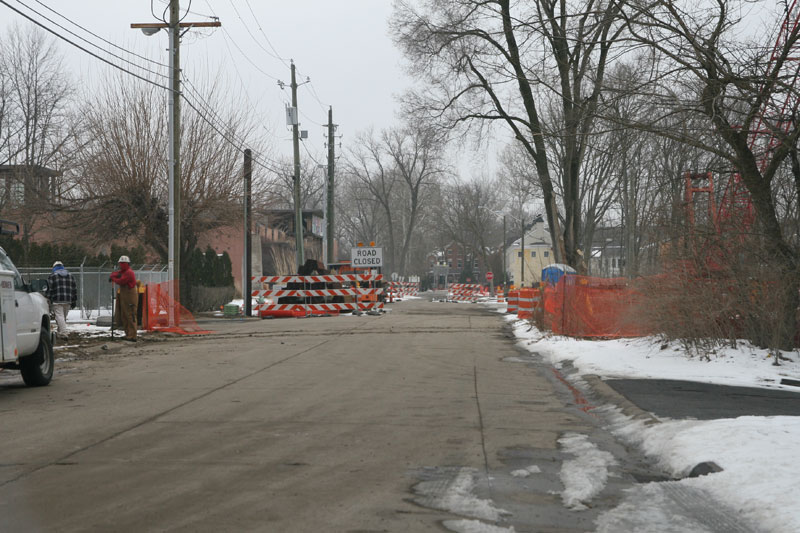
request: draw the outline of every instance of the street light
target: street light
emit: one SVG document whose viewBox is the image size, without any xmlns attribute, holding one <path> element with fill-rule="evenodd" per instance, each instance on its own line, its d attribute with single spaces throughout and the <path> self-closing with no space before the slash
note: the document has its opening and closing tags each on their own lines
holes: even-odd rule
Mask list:
<svg viewBox="0 0 800 533">
<path fill-rule="evenodd" d="M 169 34 L 169 124 L 169 142 L 168 215 L 168 265 L 169 295 L 172 302 L 178 303 L 180 299 L 179 287 L 180 271 L 180 228 L 181 210 L 180 139 L 180 29 L 196 27 L 218 27 L 222 24 L 217 20 L 210 22 L 179 22 L 179 0 L 169 0 L 170 23 L 132 23 L 131 28 L 140 30 L 147 36 L 154 36 L 162 29 L 167 29 Z M 179 319 L 175 306 L 171 304 L 169 319 L 170 326 L 176 325 Z"/>
</svg>

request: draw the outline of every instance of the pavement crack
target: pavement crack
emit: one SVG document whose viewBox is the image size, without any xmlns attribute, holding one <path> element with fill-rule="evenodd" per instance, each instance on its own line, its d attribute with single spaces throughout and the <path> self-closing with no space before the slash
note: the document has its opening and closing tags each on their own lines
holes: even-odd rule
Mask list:
<svg viewBox="0 0 800 533">
<path fill-rule="evenodd" d="M 492 493 L 492 486 L 491 477 L 489 473 L 489 468 L 488 457 L 486 449 L 484 425 L 480 400 L 478 392 L 478 386 L 477 367 L 476 364 L 473 368 L 474 382 L 474 390 L 478 416 L 479 425 L 481 440 L 481 444 L 484 462 L 484 468 L 490 496 Z"/>
</svg>

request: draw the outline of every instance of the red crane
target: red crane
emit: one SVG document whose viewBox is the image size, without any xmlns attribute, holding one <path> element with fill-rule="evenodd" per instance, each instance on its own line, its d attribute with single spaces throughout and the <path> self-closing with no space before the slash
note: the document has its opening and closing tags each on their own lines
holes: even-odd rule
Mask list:
<svg viewBox="0 0 800 533">
<path fill-rule="evenodd" d="M 754 127 L 749 131 L 748 146 L 758 158 L 759 171 L 763 172 L 769 164 L 773 150 L 781 143 L 781 139 L 789 130 L 793 123 L 800 101 L 794 90 L 800 70 L 798 61 L 800 57 L 793 55 L 796 51 L 797 28 L 800 23 L 800 6 L 797 0 L 793 0 L 788 7 L 766 69 L 767 76 L 774 76 L 776 80 L 769 80 L 765 83 L 784 84 L 781 90 L 771 90 L 761 107 Z M 739 173 L 734 173 L 724 190 L 716 217 L 717 228 L 719 232 L 734 231 L 743 237 L 755 222 L 755 213 L 751 197 Z"/>
<path fill-rule="evenodd" d="M 793 0 L 788 6 L 765 72 L 770 78 L 764 84 L 763 91 L 768 91 L 759 111 L 753 127 L 748 132 L 748 145 L 758 160 L 759 171 L 763 172 L 769 164 L 774 150 L 792 126 L 800 103 L 800 99 L 794 90 L 800 71 L 800 56 L 794 55 L 800 47 L 796 46 L 797 32 L 800 21 L 800 0 Z M 755 221 L 755 212 L 751 197 L 739 173 L 734 173 L 726 184 L 717 210 L 714 204 L 714 180 L 710 172 L 699 173 L 687 172 L 685 176 L 685 204 L 687 208 L 687 218 L 695 248 L 704 251 L 707 258 L 707 266 L 714 270 L 718 270 L 723 259 L 722 243 L 709 247 L 707 242 L 699 242 L 695 219 L 698 209 L 694 196 L 700 193 L 707 194 L 707 225 L 711 225 L 718 238 L 736 235 L 740 240 L 744 239 Z"/>
</svg>

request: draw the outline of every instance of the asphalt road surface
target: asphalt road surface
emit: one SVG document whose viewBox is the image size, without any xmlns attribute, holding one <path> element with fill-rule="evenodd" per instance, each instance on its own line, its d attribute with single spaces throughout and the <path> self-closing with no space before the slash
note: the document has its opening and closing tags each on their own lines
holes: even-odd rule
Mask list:
<svg viewBox="0 0 800 533">
<path fill-rule="evenodd" d="M 800 391 L 795 392 L 746 387 L 734 387 L 676 380 L 626 380 L 620 379 L 606 381 L 610 386 L 641 408 L 659 416 L 679 419 L 694 418 L 702 420 L 726 418 L 735 418 L 741 416 L 800 416 Z"/>
<path fill-rule="evenodd" d="M 475 521 L 522 531 L 592 531 L 600 514 L 619 505 L 624 490 L 659 477 L 641 456 L 614 441 L 590 406 L 608 400 L 575 388 L 558 372 L 519 350 L 500 316 L 478 305 L 405 301 L 383 316 L 216 322 L 216 333 L 205 337 L 171 338 L 150 336 L 133 346 L 126 343 L 59 348 L 58 374 L 48 388 L 25 388 L 16 373 L 0 372 L 0 531 L 331 531 L 338 532 L 463 530 Z M 566 434 L 586 435 L 593 445 L 615 457 L 606 486 L 584 506 L 565 508 L 561 473 L 565 462 L 577 459 L 557 442 Z M 708 531 L 745 531 L 740 524 L 716 520 L 728 511 L 695 494 L 680 493 L 671 512 L 689 514 Z M 511 473 L 535 465 L 538 473 L 525 478 Z M 647 524 L 628 524 L 634 530 L 647 531 Z"/>
</svg>

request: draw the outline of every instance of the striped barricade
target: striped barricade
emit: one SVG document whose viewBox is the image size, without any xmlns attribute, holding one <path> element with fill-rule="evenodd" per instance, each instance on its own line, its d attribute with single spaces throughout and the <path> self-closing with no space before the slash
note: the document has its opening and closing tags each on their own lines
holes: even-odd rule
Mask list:
<svg viewBox="0 0 800 533">
<path fill-rule="evenodd" d="M 450 299 L 459 302 L 475 302 L 481 295 L 481 286 L 477 284 L 453 284 L 449 286 L 451 295 Z"/>
<path fill-rule="evenodd" d="M 349 287 L 323 288 L 264 288 L 253 290 L 250 296 L 256 298 L 270 298 L 270 302 L 258 304 L 253 308 L 260 317 L 301 317 L 313 314 L 337 314 L 343 311 L 353 311 L 362 310 L 371 311 L 383 309 L 383 301 L 379 298 L 384 292 L 383 287 L 375 287 L 374 283 L 382 281 L 382 274 L 359 274 L 302 276 L 275 276 L 253 277 L 253 281 L 265 287 L 276 284 L 309 286 L 323 284 L 349 284 Z M 350 297 L 351 302 L 310 301 L 324 299 Z M 280 303 L 280 298 L 293 298 L 302 299 L 302 302 Z M 363 283 L 369 283 L 371 287 L 359 287 Z"/>
</svg>

